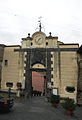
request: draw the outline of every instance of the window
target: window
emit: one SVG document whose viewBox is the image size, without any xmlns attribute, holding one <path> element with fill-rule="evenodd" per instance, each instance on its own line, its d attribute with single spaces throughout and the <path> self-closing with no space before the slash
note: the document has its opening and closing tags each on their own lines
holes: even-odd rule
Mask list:
<svg viewBox="0 0 82 120">
<path fill-rule="evenodd" d="M 75 90 L 75 88 L 71 86 L 67 86 L 66 89 L 67 92 L 73 93 Z"/>
<path fill-rule="evenodd" d="M 51 85 L 53 85 L 53 82 L 51 82 Z"/>
<path fill-rule="evenodd" d="M 48 42 L 46 42 L 46 46 L 48 46 Z"/>
<path fill-rule="evenodd" d="M 51 61 L 51 64 L 53 64 L 53 61 Z"/>
<path fill-rule="evenodd" d="M 8 60 L 5 60 L 5 61 L 4 65 L 7 66 L 8 66 Z"/>
<path fill-rule="evenodd" d="M 13 87 L 13 83 L 11 82 L 7 82 L 6 85 L 8 87 Z"/>
<path fill-rule="evenodd" d="M 32 41 L 31 43 L 31 47 L 33 45 Z"/>
<path fill-rule="evenodd" d="M 51 59 L 53 57 L 52 53 L 51 55 Z"/>
</svg>

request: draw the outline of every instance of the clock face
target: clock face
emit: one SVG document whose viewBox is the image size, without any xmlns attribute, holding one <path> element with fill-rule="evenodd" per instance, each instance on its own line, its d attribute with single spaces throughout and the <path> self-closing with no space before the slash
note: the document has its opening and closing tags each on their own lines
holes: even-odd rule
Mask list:
<svg viewBox="0 0 82 120">
<path fill-rule="evenodd" d="M 40 44 L 38 45 L 42 44 L 43 40 L 43 36 L 39 35 L 38 34 L 35 38 L 35 40 L 36 44 Z"/>
</svg>

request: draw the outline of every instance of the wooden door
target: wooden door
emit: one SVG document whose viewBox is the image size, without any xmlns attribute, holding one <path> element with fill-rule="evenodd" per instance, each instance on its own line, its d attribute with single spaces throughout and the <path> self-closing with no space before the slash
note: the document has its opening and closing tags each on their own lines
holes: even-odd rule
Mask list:
<svg viewBox="0 0 82 120">
<path fill-rule="evenodd" d="M 44 75 L 42 73 L 33 71 L 32 74 L 32 84 L 33 90 L 42 91 L 40 92 L 44 93 L 44 85 L 45 87 L 44 82 L 45 82 Z"/>
</svg>

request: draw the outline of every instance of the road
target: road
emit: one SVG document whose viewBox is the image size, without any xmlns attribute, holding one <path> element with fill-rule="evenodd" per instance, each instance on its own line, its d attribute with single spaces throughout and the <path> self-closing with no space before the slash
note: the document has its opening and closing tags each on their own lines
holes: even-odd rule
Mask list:
<svg viewBox="0 0 82 120">
<path fill-rule="evenodd" d="M 25 99 L 27 100 L 23 99 L 22 100 L 18 99 L 20 100 L 15 100 L 15 103 L 13 109 L 12 108 L 11 112 L 2 114 L 1 112 L 0 116 L 0 120 L 82 120 L 82 107 L 78 107 L 78 109 L 74 112 L 74 116 L 72 117 L 68 117 L 65 112 L 65 111 L 60 104 L 57 108 L 53 108 L 50 103 L 45 101 L 45 97 L 32 97 L 34 98 Z"/>
</svg>

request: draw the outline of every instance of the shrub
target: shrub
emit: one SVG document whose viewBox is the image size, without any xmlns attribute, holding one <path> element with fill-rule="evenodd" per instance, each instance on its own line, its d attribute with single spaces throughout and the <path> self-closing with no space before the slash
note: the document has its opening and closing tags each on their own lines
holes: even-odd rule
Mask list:
<svg viewBox="0 0 82 120">
<path fill-rule="evenodd" d="M 22 86 L 21 82 L 17 82 L 17 87 L 22 87 Z"/>
<path fill-rule="evenodd" d="M 75 104 L 73 99 L 68 99 L 70 98 L 66 99 L 64 103 L 62 103 L 63 107 L 64 108 L 72 111 L 75 110 L 76 104 Z"/>
<path fill-rule="evenodd" d="M 58 95 L 53 95 L 52 93 L 51 98 L 51 103 L 56 103 L 57 105 L 60 101 L 60 96 Z"/>
</svg>

